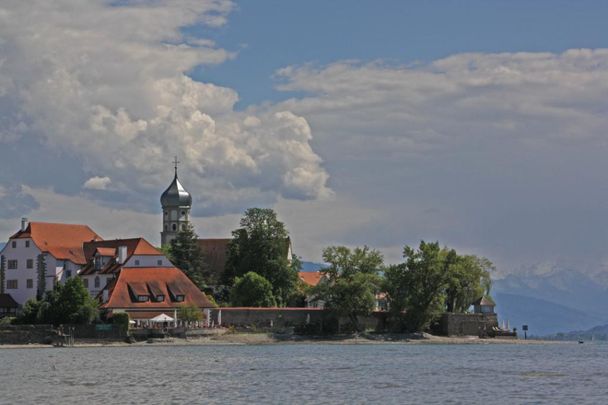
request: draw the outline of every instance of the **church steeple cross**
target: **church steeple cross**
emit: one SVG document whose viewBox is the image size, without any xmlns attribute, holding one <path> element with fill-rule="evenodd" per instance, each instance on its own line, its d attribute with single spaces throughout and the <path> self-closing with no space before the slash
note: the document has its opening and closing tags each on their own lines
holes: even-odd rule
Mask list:
<svg viewBox="0 0 608 405">
<path fill-rule="evenodd" d="M 177 176 L 177 171 L 178 165 L 180 162 L 179 163 L 178 159 L 176 155 L 174 158 L 173 164 L 174 163 L 175 172 L 175 176 Z"/>
</svg>

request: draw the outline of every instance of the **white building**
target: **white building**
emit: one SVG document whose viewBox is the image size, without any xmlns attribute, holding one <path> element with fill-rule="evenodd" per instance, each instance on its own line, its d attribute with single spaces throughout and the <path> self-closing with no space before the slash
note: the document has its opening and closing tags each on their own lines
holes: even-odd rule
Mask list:
<svg viewBox="0 0 608 405">
<path fill-rule="evenodd" d="M 0 253 L 0 264 L 4 273 L 4 291 L 12 297 L 18 304 L 22 305 L 29 299 L 34 298 L 46 291 L 51 290 L 56 282 L 65 282 L 68 278 L 76 276 L 80 270 L 86 263 L 83 247 L 84 242 L 100 240 L 102 238 L 86 225 L 36 222 L 27 223 L 27 219 L 22 219 L 21 229 L 10 237 L 8 242 Z M 45 271 L 39 271 L 44 264 Z M 44 278 L 44 286 L 40 281 Z"/>
<path fill-rule="evenodd" d="M 90 294 L 95 297 L 104 289 L 109 282 L 115 278 L 123 267 L 134 268 L 158 268 L 173 267 L 172 263 L 162 253 L 143 238 L 132 238 L 130 239 L 121 239 L 98 241 L 85 242 L 83 246 L 86 264 L 79 273 Z"/>
</svg>

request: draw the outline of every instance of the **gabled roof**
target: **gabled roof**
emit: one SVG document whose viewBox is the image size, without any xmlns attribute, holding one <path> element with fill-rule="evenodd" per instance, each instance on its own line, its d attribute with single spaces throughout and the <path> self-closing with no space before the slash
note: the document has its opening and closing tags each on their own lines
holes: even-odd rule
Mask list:
<svg viewBox="0 0 608 405">
<path fill-rule="evenodd" d="M 77 264 L 85 264 L 86 262 L 83 246 L 84 242 L 95 240 L 95 241 L 103 239 L 86 225 L 74 224 L 67 224 L 36 222 L 30 222 L 25 230 L 16 233 L 9 239 L 18 239 L 31 238 L 39 249 L 43 252 L 48 252 L 57 259 L 62 260 L 69 260 Z"/>
<path fill-rule="evenodd" d="M 494 301 L 491 297 L 487 296 L 483 296 L 474 302 L 472 305 L 494 306 L 496 305 Z"/>
<path fill-rule="evenodd" d="M 11 308 L 18 308 L 19 304 L 14 300 L 10 294 L 0 294 L 0 308 L 6 308 L 4 309 Z"/>
<path fill-rule="evenodd" d="M 123 267 L 118 274 L 117 278 L 108 285 L 109 297 L 108 301 L 102 305 L 103 308 L 114 309 L 157 309 L 178 308 L 184 305 L 195 305 L 201 308 L 210 308 L 215 306 L 209 300 L 182 271 L 174 267 L 163 267 L 133 268 Z M 151 291 L 156 295 L 164 295 L 164 301 L 160 302 L 149 301 L 145 302 L 138 302 L 133 299 L 129 291 L 130 286 L 139 292 L 141 287 L 146 285 L 147 291 Z M 184 300 L 180 302 L 172 301 L 170 292 L 177 294 L 184 295 Z"/>
<path fill-rule="evenodd" d="M 306 284 L 310 286 L 315 286 L 319 283 L 323 276 L 324 275 L 320 272 L 299 272 L 298 275 L 300 279 L 301 280 Z"/>
<path fill-rule="evenodd" d="M 104 252 L 109 252 L 109 249 L 114 249 L 116 253 L 118 248 L 121 246 L 127 246 L 127 257 L 134 255 L 164 255 L 146 240 L 140 237 L 140 238 L 119 239 L 109 240 L 90 241 L 85 243 L 83 247 L 86 259 L 91 260 L 94 254 L 101 248 Z"/>
</svg>

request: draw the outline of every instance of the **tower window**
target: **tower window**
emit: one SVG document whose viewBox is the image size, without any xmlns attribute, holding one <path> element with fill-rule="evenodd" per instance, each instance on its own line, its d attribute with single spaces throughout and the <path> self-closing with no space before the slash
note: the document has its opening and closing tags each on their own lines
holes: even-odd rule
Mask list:
<svg viewBox="0 0 608 405">
<path fill-rule="evenodd" d="M 181 211 L 181 216 L 185 216 L 186 215 L 185 211 Z"/>
<path fill-rule="evenodd" d="M 166 223 L 164 226 L 165 231 L 168 230 L 168 226 Z"/>
<path fill-rule="evenodd" d="M 168 212 L 166 211 L 164 211 L 164 214 L 165 218 L 168 217 Z"/>
<path fill-rule="evenodd" d="M 172 230 L 175 231 L 177 230 L 177 225 L 176 224 L 172 224 Z"/>
</svg>

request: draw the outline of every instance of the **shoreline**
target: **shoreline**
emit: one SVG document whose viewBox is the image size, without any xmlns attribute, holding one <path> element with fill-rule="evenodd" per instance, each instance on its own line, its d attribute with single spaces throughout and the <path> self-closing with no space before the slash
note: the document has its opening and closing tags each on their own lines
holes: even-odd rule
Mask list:
<svg viewBox="0 0 608 405">
<path fill-rule="evenodd" d="M 454 337 L 438 336 L 427 334 L 371 335 L 314 337 L 293 335 L 284 336 L 267 333 L 229 333 L 207 337 L 152 339 L 130 343 L 122 341 L 115 341 L 95 339 L 78 339 L 72 347 L 58 347 L 48 344 L 0 344 L 0 349 L 80 348 L 115 347 L 181 346 L 248 345 L 270 345 L 309 344 L 362 345 L 493 345 L 497 344 L 518 345 L 536 345 L 574 343 L 574 342 L 543 340 L 531 340 L 488 338 L 481 338 L 474 336 L 462 336 Z"/>
</svg>

